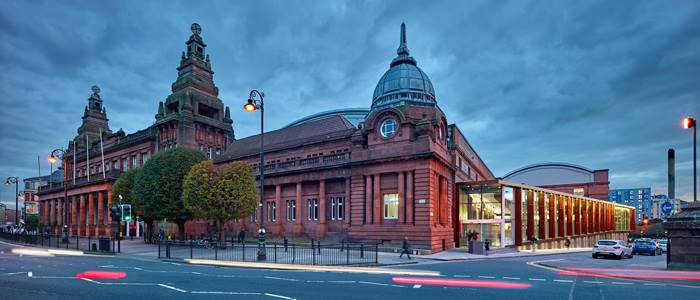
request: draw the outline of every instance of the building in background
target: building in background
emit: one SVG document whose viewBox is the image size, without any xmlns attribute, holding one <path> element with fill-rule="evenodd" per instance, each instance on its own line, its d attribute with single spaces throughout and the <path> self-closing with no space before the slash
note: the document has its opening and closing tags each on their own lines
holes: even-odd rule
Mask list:
<svg viewBox="0 0 700 300">
<path fill-rule="evenodd" d="M 636 222 L 641 223 L 645 215 L 646 216 L 651 219 L 652 213 L 651 188 L 647 187 L 648 188 L 636 188 L 614 189 L 610 189 L 609 201 L 634 207 L 636 211 Z"/>
<path fill-rule="evenodd" d="M 0 203 L 0 226 L 3 227 L 7 222 L 7 218 L 6 205 L 2 203 Z M 0 228 L 0 232 L 1 231 L 4 229 Z"/>
<path fill-rule="evenodd" d="M 196 23 L 191 26 L 192 33 L 180 58 L 177 79 L 171 84 L 171 94 L 158 104 L 154 123 L 143 129 L 127 135 L 121 128 L 114 133 L 109 126 L 106 108 L 99 88 L 95 85 L 84 109 L 81 126 L 77 130 L 77 135 L 63 148 L 68 150 L 62 166 L 68 184 L 67 199 L 64 199 L 63 176 L 55 179 L 52 174 L 51 184 L 38 187 L 38 195 L 41 225 L 55 233 L 60 233 L 63 224 L 69 225 L 71 235 L 91 236 L 110 235 L 109 211 L 112 186 L 121 173 L 141 166 L 157 152 L 176 147 L 181 147 L 199 150 L 212 160 L 225 151 L 234 137 L 230 111 L 218 97 L 219 91 L 214 83 L 210 57 L 206 52 L 206 45 L 200 35 L 201 27 Z M 63 211 L 67 211 L 66 221 Z"/>
<path fill-rule="evenodd" d="M 557 162 L 550 162 L 546 163 L 540 163 L 527 166 L 517 169 L 505 175 L 502 179 L 506 181 L 544 188 L 564 193 L 580 196 L 603 200 L 607 200 L 609 191 L 608 169 L 592 170 L 582 166 L 567 163 Z"/>
<path fill-rule="evenodd" d="M 668 217 L 677 213 L 680 212 L 684 202 L 679 199 L 669 199 L 667 195 L 659 194 L 661 195 L 652 195 L 652 210 L 651 219 L 661 219 L 665 221 Z"/>
</svg>

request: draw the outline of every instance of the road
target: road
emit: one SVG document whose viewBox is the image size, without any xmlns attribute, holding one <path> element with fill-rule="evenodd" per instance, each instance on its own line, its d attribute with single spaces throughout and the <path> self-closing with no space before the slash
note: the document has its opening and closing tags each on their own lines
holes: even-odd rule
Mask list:
<svg viewBox="0 0 700 300">
<path fill-rule="evenodd" d="M 651 298 L 696 299 L 700 288 L 700 272 L 672 273 L 662 270 L 666 256 L 646 257 L 636 256 L 632 259 L 618 260 L 593 260 L 588 253 L 579 253 L 517 258 L 425 263 L 390 267 L 396 269 L 430 270 L 440 272 L 440 277 L 424 277 L 384 274 L 370 274 L 339 272 L 290 271 L 206 266 L 121 256 L 62 256 L 43 257 L 11 253 L 18 247 L 0 243 L 0 299 L 126 299 L 134 297 L 156 299 L 203 299 L 231 297 L 246 299 L 645 299 Z M 101 271 L 100 275 L 109 275 L 123 271 L 127 277 L 120 279 L 80 279 L 75 275 L 87 271 Z"/>
</svg>

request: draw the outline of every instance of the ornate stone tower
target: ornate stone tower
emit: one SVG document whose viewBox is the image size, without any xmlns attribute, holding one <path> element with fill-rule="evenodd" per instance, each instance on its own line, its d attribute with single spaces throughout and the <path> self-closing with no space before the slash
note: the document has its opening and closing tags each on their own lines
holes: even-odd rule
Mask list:
<svg viewBox="0 0 700 300">
<path fill-rule="evenodd" d="M 99 95 L 100 91 L 99 87 L 95 85 L 96 86 L 92 86 L 92 94 L 88 100 L 88 104 L 85 108 L 84 114 L 82 118 L 82 124 L 77 131 L 78 135 L 74 139 L 76 145 L 77 151 L 82 151 L 86 149 L 86 141 L 88 141 L 92 144 L 100 139 L 100 130 L 104 136 L 112 133 L 109 127 L 105 108 L 103 105 L 103 101 Z"/>
<path fill-rule="evenodd" d="M 206 51 L 206 46 L 201 36 L 201 26 L 194 22 L 191 26 L 192 34 L 186 44 L 186 50 L 182 54 L 177 79 L 172 85 L 172 94 L 168 96 L 164 102 L 160 101 L 155 124 L 156 136 L 156 151 L 162 150 L 174 147 L 184 147 L 201 150 L 208 157 L 212 158 L 224 152 L 230 142 L 234 137 L 231 118 L 229 110 L 218 97 L 218 88 L 214 85 L 210 59 Z"/>
</svg>

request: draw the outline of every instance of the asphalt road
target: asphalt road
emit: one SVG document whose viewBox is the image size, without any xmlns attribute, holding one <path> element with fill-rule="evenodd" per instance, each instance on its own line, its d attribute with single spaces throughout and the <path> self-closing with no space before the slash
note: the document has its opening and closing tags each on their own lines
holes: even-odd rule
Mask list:
<svg viewBox="0 0 700 300">
<path fill-rule="evenodd" d="M 16 247 L 0 243 L 0 299 L 198 299 L 223 298 L 256 299 L 653 299 L 657 298 L 696 299 L 700 289 L 700 273 L 669 273 L 663 269 L 666 256 L 646 257 L 635 256 L 632 260 L 594 260 L 586 253 L 540 256 L 536 257 L 429 263 L 392 267 L 436 271 L 442 274 L 438 277 L 423 277 L 381 274 L 364 274 L 340 272 L 289 271 L 203 266 L 121 256 L 115 257 L 91 256 L 63 256 L 43 257 L 12 254 L 11 250 Z M 78 279 L 75 275 L 86 271 L 126 272 L 124 279 Z"/>
</svg>

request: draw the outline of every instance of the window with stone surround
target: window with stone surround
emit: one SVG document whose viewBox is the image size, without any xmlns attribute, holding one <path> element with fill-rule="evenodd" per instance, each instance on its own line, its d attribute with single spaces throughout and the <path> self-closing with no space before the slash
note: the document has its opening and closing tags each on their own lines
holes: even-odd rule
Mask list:
<svg viewBox="0 0 700 300">
<path fill-rule="evenodd" d="M 383 198 L 384 204 L 384 219 L 398 219 L 398 209 L 399 203 L 398 196 L 397 192 L 392 194 L 384 194 Z"/>
<path fill-rule="evenodd" d="M 296 201 L 294 200 L 287 200 L 286 202 L 287 206 L 287 210 L 286 217 L 287 221 L 295 221 L 296 219 Z"/>
</svg>

